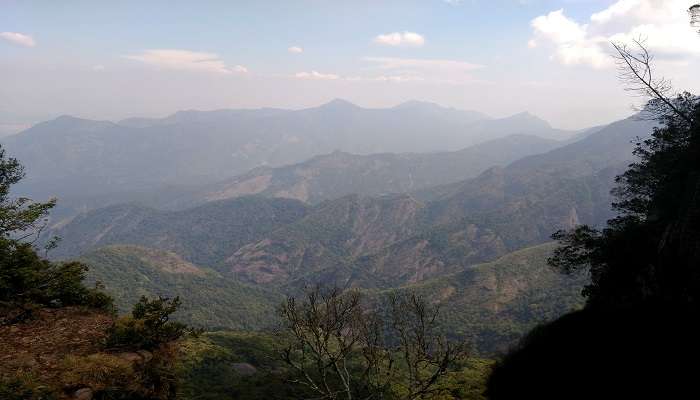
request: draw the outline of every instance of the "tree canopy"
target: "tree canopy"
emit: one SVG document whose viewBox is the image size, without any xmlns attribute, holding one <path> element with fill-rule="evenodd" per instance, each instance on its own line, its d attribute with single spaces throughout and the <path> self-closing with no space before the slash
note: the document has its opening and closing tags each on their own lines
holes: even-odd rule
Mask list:
<svg viewBox="0 0 700 400">
<path fill-rule="evenodd" d="M 640 112 L 641 117 L 655 119 L 658 123 L 650 137 L 637 140 L 635 152 L 638 160 L 616 179 L 618 186 L 613 192 L 617 199 L 612 207 L 619 213 L 602 230 L 583 225 L 570 232 L 557 232 L 553 237 L 563 243 L 550 260 L 550 264 L 567 273 L 588 269 L 592 280 L 584 290 L 590 305 L 616 306 L 637 304 L 649 301 L 695 304 L 700 300 L 700 270 L 697 263 L 700 258 L 700 102 L 698 97 L 687 92 L 670 97 L 669 80 L 652 78 L 651 57 L 641 42 L 637 41 L 640 52 L 635 53 L 622 44 L 614 46 L 620 54 L 619 61 L 624 71 L 622 78 L 633 84 L 627 89 L 652 98 Z"/>
<path fill-rule="evenodd" d="M 83 281 L 87 267 L 79 262 L 54 263 L 42 258 L 37 252 L 33 245 L 46 223 L 46 217 L 55 204 L 54 199 L 44 203 L 36 202 L 24 197 L 11 198 L 11 188 L 24 177 L 23 167 L 16 159 L 6 156 L 4 149 L 0 148 L 0 323 L 12 322 L 29 315 L 33 306 L 52 306 L 87 305 L 103 308 L 111 308 L 112 299 L 97 289 L 90 289 L 83 285 Z"/>
</svg>

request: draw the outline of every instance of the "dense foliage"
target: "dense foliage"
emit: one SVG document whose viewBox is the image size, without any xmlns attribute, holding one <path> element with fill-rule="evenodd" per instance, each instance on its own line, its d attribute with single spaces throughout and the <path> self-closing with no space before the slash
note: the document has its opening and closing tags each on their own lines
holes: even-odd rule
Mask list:
<svg viewBox="0 0 700 400">
<path fill-rule="evenodd" d="M 84 305 L 106 309 L 110 309 L 112 300 L 97 289 L 89 289 L 82 283 L 87 267 L 78 262 L 54 263 L 39 256 L 30 239 L 37 236 L 43 227 L 43 220 L 55 204 L 53 200 L 46 203 L 36 203 L 26 198 L 10 199 L 10 187 L 19 182 L 24 175 L 22 167 L 16 159 L 6 157 L 4 150 L 0 147 L 0 312 L 0 322 L 10 322 L 27 316 L 33 306 L 55 306 Z"/>
<path fill-rule="evenodd" d="M 584 289 L 591 306 L 613 306 L 630 305 L 646 302 L 697 303 L 700 299 L 700 271 L 697 267 L 700 251 L 700 106 L 697 97 L 686 93 L 672 101 L 679 112 L 669 111 L 659 117 L 660 126 L 655 128 L 650 138 L 638 142 L 635 153 L 640 159 L 617 179 L 619 186 L 615 191 L 618 201 L 613 205 L 619 213 L 602 231 L 584 225 L 571 232 L 559 232 L 554 236 L 566 244 L 551 258 L 551 263 L 565 272 L 571 272 L 590 267 L 591 283 Z"/>
<path fill-rule="evenodd" d="M 149 299 L 143 296 L 134 306 L 130 316 L 121 316 L 109 330 L 106 345 L 111 348 L 154 349 L 164 344 L 180 339 L 187 331 L 187 325 L 169 319 L 182 303 L 178 297 L 171 299 L 165 298 Z"/>
<path fill-rule="evenodd" d="M 0 238 L 0 303 L 22 307 L 31 305 L 54 306 L 85 305 L 105 309 L 111 309 L 112 300 L 97 288 L 93 289 L 86 287 L 83 282 L 87 268 L 84 264 L 77 262 L 54 263 L 40 257 L 30 243 L 21 243 Z"/>
</svg>

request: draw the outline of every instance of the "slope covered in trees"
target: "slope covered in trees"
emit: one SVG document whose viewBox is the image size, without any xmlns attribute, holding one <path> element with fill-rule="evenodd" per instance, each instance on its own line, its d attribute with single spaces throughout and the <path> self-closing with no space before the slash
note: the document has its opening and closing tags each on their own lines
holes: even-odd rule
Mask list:
<svg viewBox="0 0 700 400">
<path fill-rule="evenodd" d="M 557 247 L 556 243 L 547 243 L 508 254 L 494 261 L 468 267 L 457 272 L 389 291 L 413 291 L 441 305 L 440 322 L 445 331 L 457 337 L 466 337 L 474 352 L 488 356 L 505 352 L 530 330 L 539 324 L 553 320 L 562 315 L 582 307 L 584 300 L 580 293 L 586 278 L 582 276 L 564 276 L 551 269 L 547 264 L 547 259 Z"/>
<path fill-rule="evenodd" d="M 162 211 L 131 204 L 116 205 L 82 214 L 73 219 L 68 225 L 51 231 L 49 235 L 55 234 L 62 238 L 61 245 L 50 255 L 57 258 L 75 257 L 88 250 L 111 244 L 134 244 L 171 251 L 199 265 L 214 267 L 221 260 L 245 244 L 258 239 L 278 227 L 295 221 L 307 214 L 307 207 L 298 201 L 285 199 L 269 199 L 249 197 L 208 203 L 202 206 L 181 211 Z"/>
<path fill-rule="evenodd" d="M 551 232 L 584 223 L 599 225 L 611 216 L 609 193 L 614 184 L 614 177 L 633 157 L 631 139 L 652 127 L 648 122 L 629 119 L 592 134 L 580 141 L 544 154 L 528 157 L 505 168 L 494 168 L 472 179 L 445 187 L 438 187 L 427 202 L 408 196 L 389 196 L 374 200 L 350 196 L 322 204 L 312 209 L 306 217 L 238 250 L 225 262 L 241 277 L 255 282 L 258 269 L 270 266 L 279 279 L 308 279 L 307 274 L 313 274 L 317 280 L 319 273 L 339 282 L 370 282 L 374 286 L 388 287 L 416 281 L 476 263 L 491 260 L 515 250 L 549 241 Z M 355 217 L 349 220 L 346 212 L 328 210 L 361 210 L 373 201 L 382 202 L 385 217 L 372 220 Z M 394 229 L 393 215 L 402 215 L 401 230 Z M 370 240 L 366 232 L 381 232 L 383 236 Z M 358 250 L 355 245 L 367 240 L 371 245 Z M 352 226 L 365 226 L 362 231 L 353 231 Z"/>
<path fill-rule="evenodd" d="M 551 243 L 511 253 L 493 262 L 471 266 L 453 273 L 426 280 L 419 283 L 383 290 L 369 289 L 365 291 L 372 297 L 385 296 L 391 293 L 415 292 L 442 306 L 440 324 L 453 337 L 468 338 L 474 352 L 488 356 L 503 351 L 537 323 L 550 320 L 582 305 L 580 293 L 584 278 L 558 275 L 545 264 L 555 246 Z M 104 290 L 115 298 L 115 304 L 122 310 L 126 310 L 143 295 L 154 298 L 158 296 L 171 297 L 179 296 L 186 300 L 175 315 L 178 319 L 191 325 L 208 328 L 259 331 L 276 327 L 279 323 L 274 311 L 286 293 L 296 293 L 304 289 L 293 282 L 275 289 L 267 285 L 253 287 L 241 283 L 231 276 L 196 266 L 172 253 L 130 245 L 116 245 L 102 248 L 88 253 L 79 259 L 90 267 L 86 277 L 88 282 L 101 281 L 105 286 Z M 369 279 L 360 286 L 369 288 L 376 286 Z"/>
<path fill-rule="evenodd" d="M 273 328 L 275 324 L 274 312 L 276 307 L 283 298 L 281 294 L 259 288 L 250 287 L 226 277 L 215 271 L 197 266 L 184 260 L 179 256 L 170 252 L 130 245 L 115 245 L 100 248 L 85 254 L 78 259 L 90 267 L 86 277 L 87 282 L 100 282 L 105 286 L 104 290 L 114 297 L 116 305 L 120 311 L 125 312 L 142 296 L 153 298 L 160 296 L 170 298 L 179 297 L 186 300 L 174 316 L 179 320 L 194 326 L 205 327 L 210 329 L 221 328 L 241 330 L 260 330 L 266 328 Z"/>
<path fill-rule="evenodd" d="M 317 156 L 298 164 L 273 168 L 261 167 L 239 176 L 205 187 L 199 195 L 200 201 L 236 197 L 252 194 L 260 194 L 271 197 L 295 198 L 302 201 L 316 204 L 324 200 L 330 200 L 353 194 L 368 196 L 410 192 L 432 186 L 457 182 L 473 177 L 493 166 L 504 166 L 523 157 L 546 152 L 564 144 L 559 141 L 541 138 L 537 136 L 519 134 L 492 140 L 452 152 L 420 153 L 392 153 L 360 155 L 337 151 L 330 154 Z"/>
</svg>

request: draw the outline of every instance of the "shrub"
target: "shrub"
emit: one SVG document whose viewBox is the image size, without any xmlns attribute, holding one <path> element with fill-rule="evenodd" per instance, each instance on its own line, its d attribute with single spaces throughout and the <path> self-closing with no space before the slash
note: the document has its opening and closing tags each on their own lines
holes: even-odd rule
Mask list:
<svg viewBox="0 0 700 400">
<path fill-rule="evenodd" d="M 112 299 L 101 291 L 101 287 L 87 288 L 83 283 L 87 266 L 78 262 L 54 263 L 39 256 L 31 245 L 26 243 L 20 243 L 0 238 L 0 302 L 11 307 L 28 310 L 33 305 L 55 307 L 83 305 L 106 310 L 112 309 Z"/>
<path fill-rule="evenodd" d="M 85 356 L 68 356 L 64 361 L 63 369 L 64 371 L 60 379 L 64 387 L 68 387 L 87 386 L 96 391 L 104 390 L 113 387 L 119 387 L 123 389 L 126 385 L 134 389 L 138 388 L 139 380 L 132 362 L 121 358 L 115 355 L 98 353 Z"/>
<path fill-rule="evenodd" d="M 57 396 L 50 390 L 47 387 L 35 384 L 33 379 L 30 377 L 18 376 L 8 379 L 0 379 L 0 399 L 7 400 L 56 400 Z"/>
<path fill-rule="evenodd" d="M 163 344 L 179 339 L 189 330 L 186 325 L 178 322 L 170 321 L 170 317 L 179 307 L 181 303 L 178 296 L 172 299 L 160 297 L 151 301 L 143 295 L 138 303 L 134 305 L 131 316 L 120 317 L 110 329 L 106 343 L 108 347 L 117 348 L 150 349 L 156 348 Z"/>
<path fill-rule="evenodd" d="M 68 356 L 63 363 L 63 372 L 60 378 L 62 388 L 69 388 L 72 392 L 73 388 L 88 387 L 92 389 L 96 399 L 105 400 L 149 400 L 172 399 L 174 395 L 176 386 L 176 380 L 172 371 L 172 357 L 167 348 L 153 354 L 153 358 L 142 363 L 136 363 L 128 358 L 124 358 L 119 355 L 102 353 L 83 356 Z"/>
<path fill-rule="evenodd" d="M 11 323 L 29 316 L 32 309 L 38 306 L 50 306 L 57 307 L 75 305 L 84 305 L 106 309 L 111 308 L 112 300 L 97 289 L 92 290 L 82 285 L 87 268 L 84 264 L 76 262 L 56 263 L 47 260 L 39 255 L 33 245 L 46 225 L 48 213 L 56 204 L 55 199 L 42 203 L 34 202 L 28 198 L 10 198 L 11 187 L 24 177 L 24 169 L 16 159 L 6 156 L 4 149 L 0 145 L 0 323 Z M 47 251 L 56 245 L 57 239 L 53 238 L 46 246 Z"/>
</svg>

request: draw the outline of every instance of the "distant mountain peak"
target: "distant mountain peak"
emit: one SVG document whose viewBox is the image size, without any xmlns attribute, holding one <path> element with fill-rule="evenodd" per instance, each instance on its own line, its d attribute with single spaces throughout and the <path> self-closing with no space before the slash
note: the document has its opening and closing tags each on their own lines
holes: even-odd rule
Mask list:
<svg viewBox="0 0 700 400">
<path fill-rule="evenodd" d="M 547 127 L 551 127 L 549 122 L 533 114 L 528 111 L 524 111 L 505 118 L 505 119 L 514 120 L 528 121 L 533 122 L 537 122 Z"/>
<path fill-rule="evenodd" d="M 542 119 L 528 111 L 524 111 L 512 115 L 508 118 L 523 118 L 538 119 Z"/>
<path fill-rule="evenodd" d="M 55 129 L 73 129 L 86 130 L 101 129 L 115 125 L 113 122 L 104 120 L 94 120 L 76 117 L 69 115 L 62 115 L 54 119 L 38 124 L 37 127 L 42 126 L 49 126 Z"/>
<path fill-rule="evenodd" d="M 359 109 L 360 107 L 344 99 L 336 98 L 316 108 L 325 110 L 332 109 L 336 110 L 349 109 Z"/>
<path fill-rule="evenodd" d="M 69 121 L 80 120 L 82 119 L 71 115 L 63 114 L 65 115 L 61 115 L 55 118 L 54 121 Z"/>
</svg>

